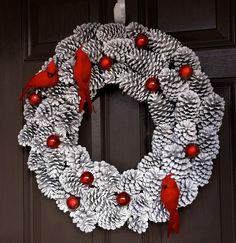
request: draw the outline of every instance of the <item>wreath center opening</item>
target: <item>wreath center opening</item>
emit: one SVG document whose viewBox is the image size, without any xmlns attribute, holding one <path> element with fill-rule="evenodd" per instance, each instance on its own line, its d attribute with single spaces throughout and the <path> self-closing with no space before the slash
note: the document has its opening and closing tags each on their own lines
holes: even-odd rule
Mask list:
<svg viewBox="0 0 236 243">
<path fill-rule="evenodd" d="M 89 112 L 86 106 L 86 110 L 80 129 L 80 144 L 87 147 L 93 161 L 96 160 L 104 160 L 113 165 L 121 172 L 137 167 L 137 165 L 144 155 L 151 151 L 151 136 L 153 128 L 152 120 L 149 119 L 147 106 L 146 104 L 137 102 L 136 100 L 125 94 L 119 89 L 117 85 L 107 85 L 100 90 L 96 99 L 100 98 L 101 105 L 98 109 L 96 106 L 94 115 L 100 114 L 100 121 L 95 120 L 93 122 L 101 124 L 101 131 L 97 131 L 93 136 L 101 136 L 101 142 L 98 141 L 89 146 L 88 138 L 85 138 L 88 129 Z M 99 124 L 93 124 L 94 128 Z M 96 146 L 94 153 L 93 151 L 93 147 Z"/>
</svg>

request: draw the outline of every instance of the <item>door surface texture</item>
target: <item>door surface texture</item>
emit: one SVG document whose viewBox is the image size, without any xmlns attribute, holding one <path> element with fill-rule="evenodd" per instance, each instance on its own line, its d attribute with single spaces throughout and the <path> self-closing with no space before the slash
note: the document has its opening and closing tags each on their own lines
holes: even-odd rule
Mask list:
<svg viewBox="0 0 236 243">
<path fill-rule="evenodd" d="M 54 200 L 48 199 L 40 193 L 34 175 L 27 168 L 28 149 L 18 145 L 17 136 L 24 123 L 22 112 L 23 108 L 19 100 L 22 89 L 28 79 L 39 70 L 44 61 L 53 55 L 56 44 L 62 39 L 72 34 L 73 29 L 78 25 L 88 22 L 96 22 L 107 23 L 113 22 L 113 10 L 116 0 L 0 0 L 0 121 L 1 127 L 0 152 L 0 243 L 118 243 L 122 242 L 137 243 L 236 243 L 235 234 L 235 192 L 236 188 L 235 173 L 236 160 L 235 145 L 236 74 L 235 11 L 235 0 L 126 0 L 126 10 L 127 24 L 132 21 L 136 21 L 146 26 L 162 30 L 172 35 L 196 52 L 200 59 L 202 68 L 210 78 L 215 91 L 224 98 L 226 103 L 223 124 L 220 131 L 220 153 L 214 161 L 213 174 L 208 185 L 200 189 L 197 199 L 190 205 L 185 208 L 180 209 L 181 227 L 180 233 L 167 238 L 167 224 L 163 223 L 159 224 L 150 223 L 147 233 L 138 234 L 128 229 L 126 225 L 118 230 L 108 231 L 97 228 L 91 233 L 83 233 L 71 222 L 71 218 L 58 210 Z M 103 88 L 93 102 L 95 112 L 90 115 L 88 108 L 85 114 L 80 132 L 80 144 L 86 147 L 93 160 L 104 160 L 116 166 L 120 172 L 136 167 L 141 158 L 150 151 L 153 125 L 146 105 L 138 102 L 123 93 L 115 86 L 111 85 Z"/>
</svg>

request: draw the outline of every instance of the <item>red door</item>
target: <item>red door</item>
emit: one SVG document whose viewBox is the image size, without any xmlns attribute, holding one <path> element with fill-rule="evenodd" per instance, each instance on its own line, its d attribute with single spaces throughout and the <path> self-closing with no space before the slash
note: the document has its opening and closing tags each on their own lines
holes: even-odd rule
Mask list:
<svg viewBox="0 0 236 243">
<path fill-rule="evenodd" d="M 116 1 L 100 0 L 53 0 L 49 1 L 43 0 L 2 0 L 0 11 L 0 90 L 1 138 L 0 142 L 1 154 L 0 185 L 1 198 L 0 203 L 0 243 L 63 243 L 67 242 L 100 243 L 116 243 L 120 242 L 141 243 L 174 243 L 236 243 L 235 236 L 235 161 L 236 155 L 233 146 L 235 142 L 236 58 L 235 35 L 235 9 L 233 0 L 179 0 L 175 1 L 167 0 L 126 0 L 128 21 L 136 21 L 149 27 L 158 28 L 171 34 L 189 47 L 194 49 L 199 57 L 204 70 L 210 77 L 216 93 L 224 97 L 226 104 L 225 114 L 220 134 L 220 153 L 215 161 L 213 175 L 209 184 L 200 190 L 198 197 L 191 205 L 180 210 L 181 222 L 181 232 L 168 238 L 166 236 L 167 224 L 150 224 L 148 231 L 144 234 L 140 235 L 131 231 L 126 227 L 113 231 L 106 231 L 98 228 L 92 233 L 85 234 L 75 227 L 68 216 L 59 211 L 54 201 L 46 198 L 39 191 L 36 184 L 34 175 L 28 171 L 27 164 L 28 150 L 20 147 L 17 142 L 17 135 L 24 122 L 22 118 L 22 108 L 18 100 L 21 90 L 27 79 L 37 72 L 45 59 L 52 55 L 57 42 L 71 34 L 75 26 L 87 22 L 98 22 L 107 23 L 113 21 L 113 7 Z M 103 159 L 115 165 L 121 171 L 135 167 L 140 158 L 149 151 L 152 132 L 152 124 L 146 106 L 121 93 L 115 86 L 104 87 L 94 102 L 96 112 L 91 115 L 87 112 L 84 118 L 80 135 L 82 145 L 86 146 L 93 160 L 99 160 Z"/>
</svg>

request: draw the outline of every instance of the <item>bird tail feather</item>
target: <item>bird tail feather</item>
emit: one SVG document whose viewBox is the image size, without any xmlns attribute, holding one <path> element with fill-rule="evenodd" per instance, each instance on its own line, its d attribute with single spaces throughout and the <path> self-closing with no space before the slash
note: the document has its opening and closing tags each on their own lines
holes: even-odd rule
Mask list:
<svg viewBox="0 0 236 243">
<path fill-rule="evenodd" d="M 79 106 L 79 112 L 82 112 L 85 102 L 87 101 L 90 112 L 93 112 L 94 109 L 93 108 L 89 93 L 89 90 L 88 93 L 87 91 L 85 95 L 83 92 L 79 92 L 81 93 L 79 94 L 81 98 Z"/>
<path fill-rule="evenodd" d="M 174 211 L 170 213 L 170 217 L 168 225 L 168 238 L 172 232 L 178 233 L 179 232 L 180 224 L 179 214 L 177 210 Z"/>
</svg>

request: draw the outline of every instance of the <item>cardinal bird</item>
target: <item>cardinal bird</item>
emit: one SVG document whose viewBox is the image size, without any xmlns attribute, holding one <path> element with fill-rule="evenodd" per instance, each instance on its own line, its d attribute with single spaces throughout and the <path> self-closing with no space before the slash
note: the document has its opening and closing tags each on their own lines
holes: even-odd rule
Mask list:
<svg viewBox="0 0 236 243">
<path fill-rule="evenodd" d="M 51 87 L 56 85 L 58 81 L 59 80 L 57 67 L 54 61 L 52 60 L 48 65 L 46 69 L 46 70 L 41 71 L 30 79 L 27 83 L 21 95 L 20 100 L 22 101 L 28 90 L 32 88 L 46 88 Z"/>
<path fill-rule="evenodd" d="M 79 111 L 80 113 L 83 109 L 86 100 L 88 103 L 88 105 L 91 113 L 93 109 L 90 97 L 89 88 L 92 66 L 90 60 L 88 56 L 82 49 L 82 47 L 81 47 L 76 51 L 75 56 L 76 61 L 75 63 L 73 71 L 74 75 L 74 78 L 79 88 L 79 95 L 81 99 L 79 107 Z"/>
<path fill-rule="evenodd" d="M 171 175 L 172 174 L 168 175 L 162 180 L 161 193 L 161 200 L 165 207 L 167 209 L 170 214 L 170 216 L 168 226 L 168 237 L 173 232 L 178 233 L 180 225 L 179 224 L 179 214 L 177 210 L 178 203 L 179 199 L 179 193 L 180 195 L 179 189 L 174 179 L 170 177 L 172 176 Z"/>
</svg>

